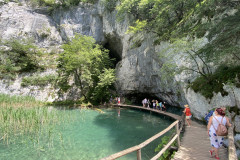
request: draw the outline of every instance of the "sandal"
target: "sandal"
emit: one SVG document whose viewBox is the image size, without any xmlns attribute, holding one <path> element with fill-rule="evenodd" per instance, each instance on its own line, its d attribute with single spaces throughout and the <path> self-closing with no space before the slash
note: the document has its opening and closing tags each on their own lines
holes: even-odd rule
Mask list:
<svg viewBox="0 0 240 160">
<path fill-rule="evenodd" d="M 213 155 L 214 151 L 213 150 L 209 150 L 211 158 Z"/>
<path fill-rule="evenodd" d="M 213 158 L 220 160 L 220 158 L 215 155 L 215 157 Z"/>
</svg>

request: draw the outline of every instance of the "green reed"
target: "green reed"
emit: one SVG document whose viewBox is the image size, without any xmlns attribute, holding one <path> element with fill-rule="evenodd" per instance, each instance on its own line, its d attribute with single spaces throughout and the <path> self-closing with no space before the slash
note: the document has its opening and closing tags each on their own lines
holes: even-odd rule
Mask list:
<svg viewBox="0 0 240 160">
<path fill-rule="evenodd" d="M 8 145 L 13 144 L 23 143 L 31 146 L 38 154 L 45 151 L 55 147 L 55 145 L 61 145 L 63 149 L 63 152 L 65 152 L 65 146 L 70 144 L 63 139 L 62 134 L 57 130 L 60 128 L 64 128 L 64 123 L 71 123 L 76 120 L 79 115 L 74 116 L 71 111 L 64 107 L 58 107 L 58 109 L 46 105 L 45 103 L 38 101 L 31 97 L 16 96 L 12 96 L 0 94 L 0 144 Z M 85 109 L 79 110 L 81 118 L 85 119 Z"/>
<path fill-rule="evenodd" d="M 38 139 L 36 136 L 40 135 L 44 128 L 46 129 L 48 126 L 48 130 L 53 125 L 55 125 L 62 121 L 61 116 L 57 115 L 55 111 L 51 111 L 48 107 L 44 106 L 44 103 L 35 100 L 34 98 L 30 97 L 11 96 L 2 94 L 0 94 L 0 142 L 3 141 L 3 143 L 9 144 L 12 136 L 13 137 L 20 136 L 27 133 L 28 135 L 32 135 L 36 141 L 36 139 Z"/>
</svg>

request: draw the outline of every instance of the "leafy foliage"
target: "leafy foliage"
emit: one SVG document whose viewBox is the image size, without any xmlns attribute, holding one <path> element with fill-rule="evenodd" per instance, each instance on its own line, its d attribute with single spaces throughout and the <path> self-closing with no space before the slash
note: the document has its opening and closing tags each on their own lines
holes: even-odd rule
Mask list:
<svg viewBox="0 0 240 160">
<path fill-rule="evenodd" d="M 145 30 L 150 31 L 156 33 L 161 40 L 168 39 L 170 38 L 170 36 L 175 34 L 174 32 L 179 29 L 181 24 L 190 16 L 188 15 L 193 13 L 193 9 L 200 3 L 196 1 L 186 0 L 160 0 L 162 1 L 154 0 L 122 0 L 120 5 L 117 7 L 118 11 L 119 20 L 123 19 L 127 14 L 130 14 L 134 16 L 136 20 L 144 21 L 148 22 L 145 28 Z"/>
<path fill-rule="evenodd" d="M 129 14 L 134 16 L 136 23 L 132 22 L 133 26 L 129 27 L 129 32 L 133 33 L 137 33 L 141 31 L 146 31 L 156 33 L 156 39 L 155 44 L 158 44 L 166 39 L 171 44 L 168 48 L 161 50 L 165 53 L 160 55 L 161 60 L 165 62 L 161 67 L 161 76 L 169 79 L 182 72 L 193 74 L 194 71 L 199 76 L 191 86 L 197 91 L 201 93 L 206 97 L 210 98 L 213 96 L 213 92 L 220 92 L 224 95 L 226 95 L 225 91 L 223 91 L 222 84 L 217 85 L 218 81 L 218 73 L 211 74 L 213 70 L 212 65 L 227 66 L 233 68 L 239 65 L 240 57 L 239 39 L 240 27 L 240 23 L 239 19 L 240 15 L 238 2 L 227 0 L 215 0 L 211 1 L 203 0 L 194 1 L 186 0 L 176 0 L 178 1 L 164 0 L 159 1 L 151 0 L 136 0 L 132 1 L 126 0 L 122 0 L 120 6 L 117 7 L 120 19 Z M 201 38 L 206 37 L 205 44 L 195 43 L 198 45 L 193 45 L 197 38 L 203 39 Z M 181 66 L 175 64 L 176 58 L 178 62 L 185 59 L 185 65 Z M 138 21 L 146 22 L 142 27 L 137 23 Z M 227 76 L 224 82 L 232 80 L 231 76 Z M 234 82 L 236 86 L 239 83 Z M 187 39 L 182 38 L 187 36 Z M 237 75 L 234 72 L 233 75 Z"/>
<path fill-rule="evenodd" d="M 213 74 L 209 75 L 209 78 L 207 79 L 201 76 L 199 77 L 188 86 L 193 89 L 195 92 L 199 92 L 200 93 L 207 98 L 211 99 L 213 96 L 213 92 L 217 93 L 219 92 L 223 95 L 221 96 L 228 95 L 228 94 L 223 88 L 224 84 L 226 84 L 230 82 L 234 84 L 238 87 L 240 88 L 240 81 L 239 83 L 240 77 L 240 66 L 232 67 L 224 66 L 220 66 Z"/>
<path fill-rule="evenodd" d="M 104 49 L 99 45 L 95 44 L 95 40 L 91 37 L 83 36 L 78 34 L 67 44 L 65 44 L 61 47 L 65 50 L 60 55 L 58 59 L 58 71 L 59 75 L 58 84 L 63 92 L 65 92 L 72 88 L 76 87 L 80 89 L 82 95 L 85 99 L 87 101 L 99 100 L 99 99 L 103 100 L 103 98 L 108 98 L 106 94 L 108 93 L 107 91 L 115 80 L 113 70 L 109 69 L 111 66 L 111 61 L 108 55 L 108 51 Z"/>
<path fill-rule="evenodd" d="M 16 73 L 31 72 L 35 71 L 39 69 L 43 69 L 41 65 L 39 65 L 38 61 L 38 57 L 42 54 L 35 45 L 34 45 L 30 42 L 26 40 L 22 40 L 21 44 L 20 41 L 16 40 L 9 40 L 11 41 L 6 41 L 1 43 L 2 47 L 3 46 L 1 50 L 0 51 L 0 77 L 3 78 L 9 78 L 13 79 L 14 78 Z"/>
<path fill-rule="evenodd" d="M 200 48 L 204 45 L 203 40 L 204 39 L 191 39 L 191 41 L 190 42 L 188 38 L 183 38 L 175 41 L 164 48 L 159 53 L 159 58 L 164 61 L 160 70 L 162 78 L 168 80 L 172 79 L 174 76 L 183 72 L 187 75 L 190 74 L 190 75 L 194 73 L 202 76 L 207 79 L 209 74 L 210 76 L 211 74 L 211 70 L 210 65 L 206 62 L 206 58 L 202 55 L 198 53 L 199 48 Z M 176 65 L 176 61 L 178 62 Z"/>
<path fill-rule="evenodd" d="M 46 6 L 50 8 L 48 8 L 50 12 L 50 13 L 55 9 L 60 8 L 58 7 L 68 8 L 72 6 L 77 6 L 80 2 L 87 3 L 92 3 L 92 4 L 96 2 L 96 0 L 58 0 L 60 1 L 52 0 L 30 0 L 30 5 L 34 7 L 39 6 Z"/>
<path fill-rule="evenodd" d="M 221 21 L 220 21 L 216 23 L 210 28 L 209 33 L 207 36 L 210 42 L 203 47 L 199 52 L 205 55 L 209 59 L 213 61 L 221 61 L 224 55 L 230 57 L 229 59 L 235 59 L 239 61 L 240 61 L 240 49 L 239 45 L 240 27 L 240 11 L 238 10 L 237 12 L 232 15 L 222 17 Z M 232 60 L 231 61 L 228 63 L 232 63 Z"/>
<path fill-rule="evenodd" d="M 111 12 L 115 10 L 117 3 L 118 0 L 103 0 L 102 3 L 107 10 Z"/>
<path fill-rule="evenodd" d="M 28 86 L 32 85 L 39 86 L 45 86 L 49 84 L 54 84 L 54 81 L 55 83 L 57 77 L 54 75 L 47 75 L 45 76 L 40 76 L 26 77 L 22 79 L 21 86 Z"/>
<path fill-rule="evenodd" d="M 135 33 L 143 31 L 144 27 L 147 25 L 147 21 L 146 20 L 142 21 L 138 20 L 135 22 L 135 27 L 131 26 L 129 28 L 127 32 L 128 33 Z"/>
<path fill-rule="evenodd" d="M 104 69 L 103 73 L 101 73 L 98 77 L 99 81 L 96 86 L 94 90 L 92 99 L 97 102 L 103 102 L 103 100 L 106 100 L 106 96 L 108 98 L 111 93 L 110 94 L 110 89 L 114 89 L 112 85 L 115 81 L 116 79 L 115 74 L 115 70 L 113 69 Z"/>
<path fill-rule="evenodd" d="M 198 52 L 210 60 L 215 61 L 221 59 L 221 56 L 230 55 L 240 61 L 240 49 L 238 44 L 239 40 L 240 28 L 239 13 L 240 15 L 239 6 L 240 6 L 238 2 L 229 0 L 213 0 L 209 1 L 205 0 L 133 0 L 121 0 L 120 6 L 117 6 L 119 20 L 123 20 L 128 15 L 133 15 L 136 21 L 131 23 L 133 26 L 129 27 L 129 32 L 147 31 L 155 33 L 157 35 L 155 43 L 158 44 L 162 41 L 167 40 L 174 41 L 177 39 L 185 37 L 196 37 L 200 38 L 207 35 L 209 43 L 202 47 Z M 138 22 L 144 22 L 144 25 L 140 23 Z"/>
<path fill-rule="evenodd" d="M 168 145 L 168 143 L 171 139 L 170 140 L 170 136 L 165 136 L 161 139 L 161 143 L 156 147 L 158 148 L 155 148 L 155 152 L 159 152 L 167 143 Z M 159 159 L 160 160 L 167 160 L 172 158 L 172 157 L 171 155 L 175 153 L 171 153 L 170 150 L 171 149 L 167 149 Z M 176 140 L 171 146 L 177 146 Z"/>
</svg>

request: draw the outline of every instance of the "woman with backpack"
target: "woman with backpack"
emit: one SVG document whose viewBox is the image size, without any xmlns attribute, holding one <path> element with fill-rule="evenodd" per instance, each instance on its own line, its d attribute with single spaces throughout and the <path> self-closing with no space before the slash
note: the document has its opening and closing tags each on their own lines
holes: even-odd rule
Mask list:
<svg viewBox="0 0 240 160">
<path fill-rule="evenodd" d="M 222 108 L 218 108 L 215 110 L 215 114 L 212 114 L 214 115 L 210 117 L 208 124 L 207 129 L 211 144 L 212 148 L 209 152 L 212 157 L 215 152 L 215 154 L 214 158 L 216 159 L 220 159 L 219 156 L 219 149 L 223 144 L 223 136 L 227 134 L 227 130 L 225 126 L 227 126 L 226 125 L 230 127 L 231 125 L 229 122 L 229 120 L 226 116 L 225 118 L 225 113 Z"/>
</svg>

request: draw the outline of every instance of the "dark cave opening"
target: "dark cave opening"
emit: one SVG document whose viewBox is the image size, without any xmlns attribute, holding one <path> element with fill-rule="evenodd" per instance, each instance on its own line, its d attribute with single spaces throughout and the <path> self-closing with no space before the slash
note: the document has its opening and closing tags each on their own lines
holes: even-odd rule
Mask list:
<svg viewBox="0 0 240 160">
<path fill-rule="evenodd" d="M 120 61 L 121 61 L 121 57 L 120 56 L 115 49 L 114 50 L 108 42 L 106 44 L 105 42 L 104 48 L 109 50 L 109 56 L 112 60 L 113 59 L 114 68 L 116 68 L 117 63 Z"/>
<path fill-rule="evenodd" d="M 105 34 L 105 40 L 106 40 L 103 46 L 105 48 L 109 50 L 109 57 L 112 59 L 114 59 L 114 68 L 116 68 L 117 63 L 122 60 L 122 52 L 123 48 L 122 43 L 120 37 L 119 37 L 115 34 L 111 35 L 107 34 L 106 36 Z"/>
<path fill-rule="evenodd" d="M 146 98 L 150 100 L 151 105 L 148 107 L 153 108 L 152 104 L 152 100 L 158 100 L 158 102 L 165 102 L 164 104 L 166 108 L 166 111 L 172 113 L 180 115 L 182 115 L 182 113 L 183 109 L 179 106 L 175 106 L 171 105 L 166 101 L 162 99 L 158 98 L 160 97 L 155 96 L 151 93 L 130 93 L 132 94 L 127 94 L 123 96 L 126 97 L 130 102 L 131 100 L 132 105 L 143 106 L 142 101 Z"/>
<path fill-rule="evenodd" d="M 142 106 L 142 100 L 146 98 L 150 100 L 151 104 L 152 102 L 152 100 L 158 100 L 159 102 L 163 102 L 161 99 L 149 93 L 133 93 L 125 95 L 126 98 L 131 101 L 134 105 L 138 105 Z"/>
</svg>

